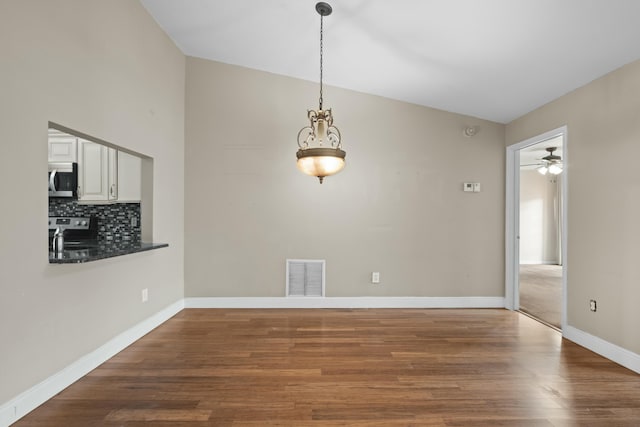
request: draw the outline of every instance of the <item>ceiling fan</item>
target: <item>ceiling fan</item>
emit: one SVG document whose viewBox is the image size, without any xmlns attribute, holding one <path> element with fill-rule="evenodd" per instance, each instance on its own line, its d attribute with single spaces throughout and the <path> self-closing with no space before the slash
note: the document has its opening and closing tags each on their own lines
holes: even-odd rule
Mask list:
<svg viewBox="0 0 640 427">
<path fill-rule="evenodd" d="M 553 175 L 557 175 L 561 173 L 563 169 L 563 166 L 561 156 L 555 155 L 554 152 L 558 147 L 547 147 L 545 150 L 550 153 L 549 154 L 541 158 L 539 163 L 520 165 L 523 166 L 538 166 L 536 169 L 540 174 L 545 175 L 549 173 Z"/>
</svg>

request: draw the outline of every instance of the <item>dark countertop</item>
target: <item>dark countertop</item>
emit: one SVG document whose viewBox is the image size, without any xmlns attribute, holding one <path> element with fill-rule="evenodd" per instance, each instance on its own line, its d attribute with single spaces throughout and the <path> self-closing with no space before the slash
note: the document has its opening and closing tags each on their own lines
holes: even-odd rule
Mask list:
<svg viewBox="0 0 640 427">
<path fill-rule="evenodd" d="M 60 254 L 56 254 L 50 250 L 49 255 L 49 263 L 58 264 L 83 263 L 108 258 L 152 250 L 169 246 L 165 243 L 122 242 L 101 242 L 93 247 L 78 249 L 66 249 Z"/>
</svg>

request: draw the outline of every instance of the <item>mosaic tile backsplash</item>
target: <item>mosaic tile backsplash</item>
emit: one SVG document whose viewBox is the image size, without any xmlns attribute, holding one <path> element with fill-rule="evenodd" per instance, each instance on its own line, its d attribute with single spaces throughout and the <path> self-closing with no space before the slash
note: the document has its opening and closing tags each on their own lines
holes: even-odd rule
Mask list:
<svg viewBox="0 0 640 427">
<path fill-rule="evenodd" d="M 96 216 L 98 224 L 98 240 L 118 242 L 122 241 L 141 242 L 140 213 L 140 203 L 125 203 L 94 205 L 77 204 L 77 200 L 49 198 L 49 216 Z M 135 226 L 131 225 L 135 222 Z"/>
</svg>

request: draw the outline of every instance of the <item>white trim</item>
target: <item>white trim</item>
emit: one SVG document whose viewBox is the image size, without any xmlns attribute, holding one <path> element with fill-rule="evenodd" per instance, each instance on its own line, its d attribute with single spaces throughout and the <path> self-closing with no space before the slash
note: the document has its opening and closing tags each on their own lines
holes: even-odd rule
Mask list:
<svg viewBox="0 0 640 427">
<path fill-rule="evenodd" d="M 567 202 L 568 198 L 568 129 L 566 125 L 506 147 L 505 220 L 505 308 L 512 310 L 519 309 L 518 281 L 519 257 L 519 247 L 518 243 L 519 235 L 519 155 L 521 149 L 534 145 L 559 136 L 563 136 L 563 163 L 562 194 L 563 203 L 562 212 L 562 231 L 561 235 L 562 247 L 562 299 L 561 330 L 567 326 L 567 282 L 568 216 Z"/>
<path fill-rule="evenodd" d="M 518 263 L 521 265 L 559 265 L 559 262 L 556 260 L 522 260 Z"/>
<path fill-rule="evenodd" d="M 519 260 L 519 246 L 518 242 L 519 236 L 519 205 L 513 201 L 519 200 L 519 183 L 520 179 L 519 168 L 519 150 L 510 145 L 507 149 L 506 161 L 505 206 L 505 297 L 505 307 L 510 310 L 517 310 L 519 307 L 518 292 L 516 291 L 519 285 L 518 280 L 519 274 L 515 267 Z"/>
<path fill-rule="evenodd" d="M 567 278 L 568 250 L 568 223 L 568 205 L 569 185 L 568 187 L 569 175 L 569 135 L 567 126 L 563 126 L 561 129 L 563 133 L 563 148 L 562 154 L 564 158 L 563 175 L 561 179 L 561 194 L 558 199 L 561 203 L 560 208 L 562 213 L 561 222 L 561 255 L 560 259 L 562 264 L 562 302 L 561 325 L 563 329 L 568 326 L 568 282 Z"/>
<path fill-rule="evenodd" d="M 185 299 L 185 308 L 504 308 L 504 297 L 380 297 L 368 296 L 366 297 L 246 297 L 198 297 Z"/>
<path fill-rule="evenodd" d="M 567 339 L 572 341 L 598 354 L 635 372 L 640 374 L 640 355 L 623 348 L 583 331 L 571 326 L 566 326 L 563 330 L 563 336 Z"/>
<path fill-rule="evenodd" d="M 0 426 L 7 426 L 15 422 L 40 405 L 106 361 L 179 312 L 184 308 L 184 300 L 179 300 L 110 340 L 97 349 L 85 355 L 71 364 L 0 406 Z"/>
</svg>

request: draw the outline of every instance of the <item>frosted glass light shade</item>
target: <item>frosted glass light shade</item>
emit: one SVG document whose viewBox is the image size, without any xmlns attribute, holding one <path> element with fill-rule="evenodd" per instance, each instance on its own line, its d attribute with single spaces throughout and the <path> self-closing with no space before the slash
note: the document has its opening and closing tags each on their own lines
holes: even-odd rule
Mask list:
<svg viewBox="0 0 640 427">
<path fill-rule="evenodd" d="M 552 163 L 549 167 L 548 169 L 549 173 L 554 174 L 552 175 L 557 175 L 561 173 L 563 169 L 562 168 L 562 164 L 558 163 Z"/>
<path fill-rule="evenodd" d="M 299 149 L 296 154 L 298 159 L 297 166 L 299 170 L 308 175 L 318 177 L 322 183 L 324 177 L 333 175 L 339 172 L 344 168 L 346 152 L 338 148 L 309 148 L 307 149 Z"/>
<path fill-rule="evenodd" d="M 545 175 L 548 173 L 555 175 L 561 174 L 563 170 L 563 166 L 561 162 L 550 162 L 550 163 L 542 165 L 536 169 L 540 174 Z"/>
</svg>

